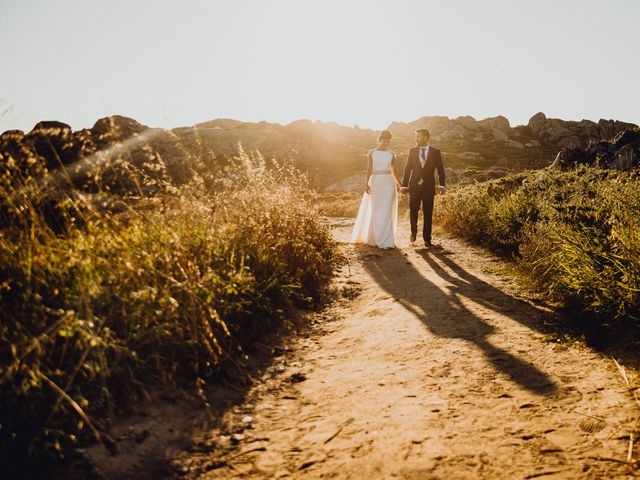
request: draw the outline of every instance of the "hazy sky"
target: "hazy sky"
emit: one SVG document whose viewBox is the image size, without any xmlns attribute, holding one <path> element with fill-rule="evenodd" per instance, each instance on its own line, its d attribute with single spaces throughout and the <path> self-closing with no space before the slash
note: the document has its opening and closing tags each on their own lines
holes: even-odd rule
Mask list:
<svg viewBox="0 0 640 480">
<path fill-rule="evenodd" d="M 39 119 L 67 121 L 75 129 L 91 126 L 100 117 L 111 114 L 130 116 L 150 126 L 174 127 L 222 117 L 251 121 L 267 120 L 284 123 L 303 117 L 379 129 L 394 121 L 409 121 L 425 115 L 472 115 L 478 119 L 503 114 L 514 124 L 524 123 L 538 111 L 563 119 L 611 118 L 640 123 L 640 0 L 437 0 L 201 0 L 145 1 L 135 0 L 0 0 L 0 131 L 10 128 L 31 129 Z"/>
</svg>

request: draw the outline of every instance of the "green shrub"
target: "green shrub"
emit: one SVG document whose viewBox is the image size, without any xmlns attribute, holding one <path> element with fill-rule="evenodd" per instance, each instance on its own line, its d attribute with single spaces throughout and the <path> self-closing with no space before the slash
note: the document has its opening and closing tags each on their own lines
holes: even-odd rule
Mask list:
<svg viewBox="0 0 640 480">
<path fill-rule="evenodd" d="M 488 231 L 489 217 L 488 212 L 491 199 L 481 188 L 464 187 L 451 190 L 436 203 L 434 214 L 435 220 L 446 230 L 458 236 L 480 243 L 485 243 L 488 238 Z"/>
<path fill-rule="evenodd" d="M 561 172 L 550 170 L 534 171 L 497 180 L 459 188 L 441 202 L 435 216 L 445 230 L 499 252 L 514 256 L 520 266 L 543 291 L 570 306 L 595 314 L 592 318 L 602 323 L 624 318 L 637 319 L 640 305 L 640 179 L 636 173 L 612 171 L 583 167 L 573 171 Z"/>
</svg>

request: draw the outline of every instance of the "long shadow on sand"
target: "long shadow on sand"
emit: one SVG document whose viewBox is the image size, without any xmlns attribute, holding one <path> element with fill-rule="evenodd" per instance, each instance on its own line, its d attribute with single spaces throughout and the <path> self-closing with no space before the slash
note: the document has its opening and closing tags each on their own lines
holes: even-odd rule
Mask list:
<svg viewBox="0 0 640 480">
<path fill-rule="evenodd" d="M 358 254 L 364 267 L 377 284 L 420 320 L 430 332 L 439 337 L 464 340 L 475 345 L 491 363 L 496 370 L 504 374 L 519 386 L 539 395 L 551 395 L 557 391 L 557 387 L 550 377 L 533 365 L 494 345 L 489 341 L 488 336 L 496 332 L 495 328 L 466 307 L 462 299 L 468 299 L 484 308 L 508 317 L 532 328 L 539 328 L 538 319 L 541 312 L 524 302 L 495 288 L 466 271 L 443 253 L 432 254 L 425 250 L 421 255 L 433 271 L 450 284 L 441 287 L 429 280 L 397 249 L 382 252 L 370 247 L 358 248 Z M 447 266 L 455 275 L 450 274 L 438 261 Z"/>
</svg>

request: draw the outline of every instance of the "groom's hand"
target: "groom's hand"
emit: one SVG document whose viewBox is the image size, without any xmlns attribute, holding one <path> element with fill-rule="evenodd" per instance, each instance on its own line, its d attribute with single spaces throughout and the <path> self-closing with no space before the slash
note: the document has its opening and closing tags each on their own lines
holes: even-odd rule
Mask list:
<svg viewBox="0 0 640 480">
<path fill-rule="evenodd" d="M 438 185 L 438 194 L 442 195 L 443 194 L 445 193 L 445 187 L 440 185 L 439 187 Z"/>
</svg>

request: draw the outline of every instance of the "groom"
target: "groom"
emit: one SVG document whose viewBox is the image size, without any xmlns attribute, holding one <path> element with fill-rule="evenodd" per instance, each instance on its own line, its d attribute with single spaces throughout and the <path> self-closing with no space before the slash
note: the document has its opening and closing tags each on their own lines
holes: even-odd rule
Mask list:
<svg viewBox="0 0 640 480">
<path fill-rule="evenodd" d="M 427 248 L 434 247 L 431 242 L 432 222 L 432 215 L 436 188 L 434 172 L 437 168 L 439 184 L 437 188 L 439 195 L 445 192 L 445 175 L 441 151 L 429 144 L 430 132 L 426 127 L 415 130 L 415 141 L 417 146 L 409 150 L 402 184 L 401 193 L 409 193 L 409 200 L 411 235 L 410 239 L 412 243 L 416 241 L 418 216 L 421 204 L 423 211 L 423 239 Z"/>
</svg>

